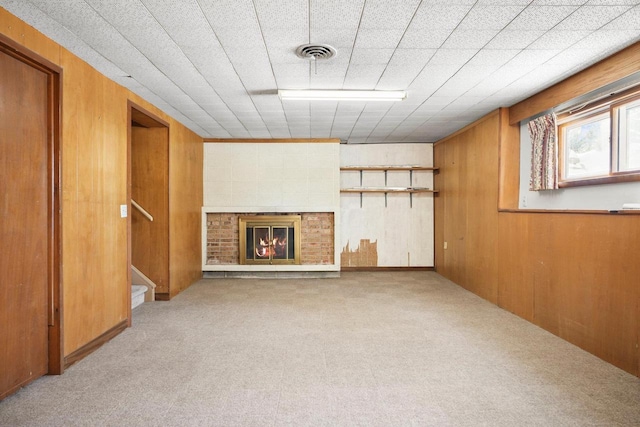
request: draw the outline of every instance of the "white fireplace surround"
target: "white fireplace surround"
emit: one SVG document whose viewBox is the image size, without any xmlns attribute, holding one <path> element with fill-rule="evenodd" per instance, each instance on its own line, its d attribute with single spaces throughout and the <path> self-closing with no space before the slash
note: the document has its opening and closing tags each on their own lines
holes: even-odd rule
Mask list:
<svg viewBox="0 0 640 427">
<path fill-rule="evenodd" d="M 227 272 L 327 272 L 340 271 L 340 175 L 339 144 L 335 142 L 294 142 L 274 143 L 252 142 L 217 142 L 204 144 L 204 168 L 202 223 L 202 271 Z M 329 212 L 334 214 L 334 264 L 327 265 L 206 265 L 207 213 L 288 213 L 292 214 L 322 212 Z"/>
</svg>

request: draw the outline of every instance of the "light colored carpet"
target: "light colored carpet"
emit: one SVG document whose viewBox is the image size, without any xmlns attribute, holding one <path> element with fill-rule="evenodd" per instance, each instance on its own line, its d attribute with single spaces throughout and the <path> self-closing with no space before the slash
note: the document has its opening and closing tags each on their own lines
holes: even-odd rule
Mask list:
<svg viewBox="0 0 640 427">
<path fill-rule="evenodd" d="M 0 425 L 5 426 L 317 426 L 640 426 L 640 380 L 460 288 L 433 272 L 387 272 L 383 273 L 343 273 L 340 279 L 269 280 L 203 279 L 170 302 L 145 303 L 134 311 L 134 326 L 59 376 L 44 377 L 0 403 Z"/>
</svg>

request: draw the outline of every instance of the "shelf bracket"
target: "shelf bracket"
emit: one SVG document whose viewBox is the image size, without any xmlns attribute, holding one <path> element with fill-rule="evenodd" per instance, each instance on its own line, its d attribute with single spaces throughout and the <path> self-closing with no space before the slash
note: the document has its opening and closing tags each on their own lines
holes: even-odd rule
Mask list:
<svg viewBox="0 0 640 427">
<path fill-rule="evenodd" d="M 386 188 L 388 185 L 388 170 L 384 170 L 384 184 Z M 385 208 L 389 207 L 388 206 L 388 197 L 387 199 L 388 193 L 385 192 L 384 194 L 385 200 Z"/>
</svg>

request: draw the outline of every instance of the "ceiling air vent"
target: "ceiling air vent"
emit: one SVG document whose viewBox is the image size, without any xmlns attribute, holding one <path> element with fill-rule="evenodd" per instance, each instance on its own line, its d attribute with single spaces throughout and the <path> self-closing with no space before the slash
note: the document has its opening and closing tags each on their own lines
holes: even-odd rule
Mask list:
<svg viewBox="0 0 640 427">
<path fill-rule="evenodd" d="M 331 46 L 324 44 L 306 44 L 298 47 L 296 51 L 297 56 L 306 59 L 328 59 L 335 56 L 337 53 L 335 49 Z"/>
</svg>

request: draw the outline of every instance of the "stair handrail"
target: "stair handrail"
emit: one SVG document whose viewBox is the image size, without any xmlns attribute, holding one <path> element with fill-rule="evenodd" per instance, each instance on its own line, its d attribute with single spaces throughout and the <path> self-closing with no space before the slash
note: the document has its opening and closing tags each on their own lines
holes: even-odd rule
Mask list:
<svg viewBox="0 0 640 427">
<path fill-rule="evenodd" d="M 134 207 L 146 217 L 149 221 L 153 222 L 154 220 L 153 216 L 133 199 L 131 199 L 131 203 L 133 207 Z"/>
</svg>

